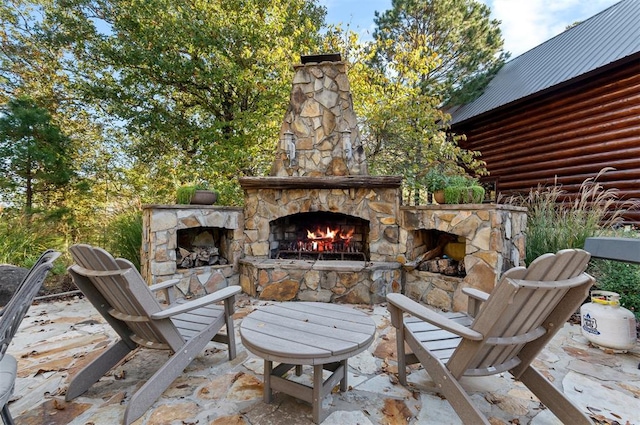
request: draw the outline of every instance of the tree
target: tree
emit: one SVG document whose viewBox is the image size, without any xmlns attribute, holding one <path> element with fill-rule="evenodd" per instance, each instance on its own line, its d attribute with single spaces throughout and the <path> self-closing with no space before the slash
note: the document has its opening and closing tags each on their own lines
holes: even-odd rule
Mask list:
<svg viewBox="0 0 640 425">
<path fill-rule="evenodd" d="M 391 9 L 381 13 L 376 12 L 374 21 L 377 27 L 374 33 L 374 39 L 378 42 L 375 63 L 379 66 L 385 67 L 389 63 L 411 60 L 415 62 L 422 61 L 425 66 L 421 66 L 417 78 L 423 93 L 438 97 L 445 103 L 468 101 L 471 96 L 476 96 L 482 93 L 483 85 L 488 82 L 487 76 L 496 72 L 508 56 L 502 52 L 503 43 L 499 26 L 500 21 L 490 19 L 490 8 L 476 0 L 393 0 Z M 414 56 L 403 55 L 403 51 L 414 51 Z"/>
<path fill-rule="evenodd" d="M 456 139 L 446 133 L 449 116 L 442 109 L 442 97 L 422 88 L 422 77 L 437 66 L 437 57 L 425 54 L 426 43 L 415 43 L 404 36 L 395 40 L 375 40 L 369 43 L 360 42 L 355 33 L 337 28 L 331 28 L 324 40 L 327 49 L 347 52 L 347 59 L 350 63 L 349 76 L 356 111 L 360 119 L 360 129 L 367 153 L 370 172 L 375 174 L 402 175 L 405 192 L 408 196 L 416 195 L 425 182 L 427 171 L 436 166 L 445 173 L 462 173 L 469 171 L 478 174 L 485 173 L 484 163 L 479 159 L 479 153 L 460 148 Z M 393 44 L 393 60 L 382 62 L 378 60 L 381 51 L 390 49 Z"/>
<path fill-rule="evenodd" d="M 75 67 L 84 96 L 123 125 L 128 135 L 126 148 L 135 166 L 169 185 L 201 178 L 219 186 L 237 185 L 235 178 L 242 174 L 261 174 L 267 167 L 277 139 L 279 125 L 285 110 L 291 75 L 290 65 L 297 55 L 315 49 L 325 10 L 309 0 L 264 0 L 195 2 L 182 0 L 158 0 L 152 3 L 145 0 L 68 0 L 46 10 L 49 17 L 57 23 L 51 37 L 71 46 L 72 55 L 68 67 Z"/>
<path fill-rule="evenodd" d="M 461 136 L 453 136 L 447 133 L 450 117 L 446 112 L 446 105 L 463 103 L 480 94 L 493 73 L 497 71 L 507 56 L 502 53 L 502 42 L 498 21 L 489 19 L 490 9 L 476 0 L 392 0 L 392 8 L 382 13 L 376 12 L 374 39 L 363 51 L 370 70 L 362 79 L 364 91 L 372 93 L 375 100 L 364 105 L 364 125 L 371 171 L 387 173 L 403 174 L 406 188 L 415 195 L 424 184 L 427 171 L 435 167 L 446 173 L 469 173 L 479 175 L 485 174 L 486 170 L 479 153 L 462 149 L 458 144 Z"/>
<path fill-rule="evenodd" d="M 29 98 L 22 97 L 9 101 L 0 118 L 0 187 L 24 194 L 24 205 L 27 212 L 32 210 L 34 203 L 34 194 L 40 193 L 45 194 L 52 188 L 63 186 L 69 182 L 73 171 L 67 155 L 69 144 L 69 139 L 61 133 L 60 129 L 52 123 L 49 113 Z"/>
</svg>

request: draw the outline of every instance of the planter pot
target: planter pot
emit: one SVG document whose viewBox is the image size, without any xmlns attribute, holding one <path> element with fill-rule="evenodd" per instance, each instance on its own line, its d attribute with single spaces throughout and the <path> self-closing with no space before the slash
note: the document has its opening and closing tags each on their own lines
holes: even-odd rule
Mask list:
<svg viewBox="0 0 640 425">
<path fill-rule="evenodd" d="M 444 190 L 438 190 L 433 193 L 433 200 L 438 204 L 444 204 L 445 202 Z"/>
<path fill-rule="evenodd" d="M 216 203 L 218 194 L 214 191 L 208 190 L 196 190 L 194 194 L 191 199 L 190 204 L 199 205 L 211 205 Z"/>
</svg>

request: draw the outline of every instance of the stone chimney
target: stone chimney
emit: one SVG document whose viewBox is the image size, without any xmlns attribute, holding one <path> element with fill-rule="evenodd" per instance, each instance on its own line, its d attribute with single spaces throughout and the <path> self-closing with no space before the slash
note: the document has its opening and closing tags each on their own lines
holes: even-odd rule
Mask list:
<svg viewBox="0 0 640 425">
<path fill-rule="evenodd" d="M 278 147 L 270 175 L 280 177 L 304 176 L 309 177 L 368 175 L 366 160 L 354 110 L 347 73 L 347 64 L 341 60 L 340 54 L 301 56 L 301 64 L 294 65 L 294 74 L 289 106 L 280 131 Z"/>
</svg>

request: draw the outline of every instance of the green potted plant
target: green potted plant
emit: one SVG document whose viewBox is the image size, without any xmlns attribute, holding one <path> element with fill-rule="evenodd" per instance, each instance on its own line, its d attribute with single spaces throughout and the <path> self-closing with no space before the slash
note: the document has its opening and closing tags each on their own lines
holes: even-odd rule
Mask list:
<svg viewBox="0 0 640 425">
<path fill-rule="evenodd" d="M 176 193 L 176 202 L 180 204 L 213 205 L 217 200 L 217 192 L 210 190 L 206 184 L 199 183 L 197 184 L 186 184 L 177 188 Z"/>
<path fill-rule="evenodd" d="M 424 178 L 425 185 L 428 191 L 432 194 L 433 198 L 436 203 L 441 204 L 445 202 L 444 194 L 444 190 L 448 184 L 449 176 L 447 175 L 437 168 L 434 167 L 429 169 Z"/>
<path fill-rule="evenodd" d="M 456 175 L 449 178 L 447 187 L 444 190 L 444 203 L 451 204 L 476 203 L 480 203 L 483 201 L 485 193 L 485 189 L 477 183 L 477 179 L 463 175 Z"/>
</svg>

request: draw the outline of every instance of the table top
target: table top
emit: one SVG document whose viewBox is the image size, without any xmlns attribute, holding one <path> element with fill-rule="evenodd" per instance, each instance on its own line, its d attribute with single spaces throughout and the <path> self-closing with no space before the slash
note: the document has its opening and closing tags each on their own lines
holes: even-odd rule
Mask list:
<svg viewBox="0 0 640 425">
<path fill-rule="evenodd" d="M 349 307 L 329 303 L 307 302 L 285 302 L 259 307 L 242 320 L 240 334 L 244 346 L 254 354 L 267 360 L 299 365 L 312 365 L 325 364 L 343 360 L 364 350 L 373 342 L 376 326 L 372 319 L 362 312 Z"/>
</svg>

